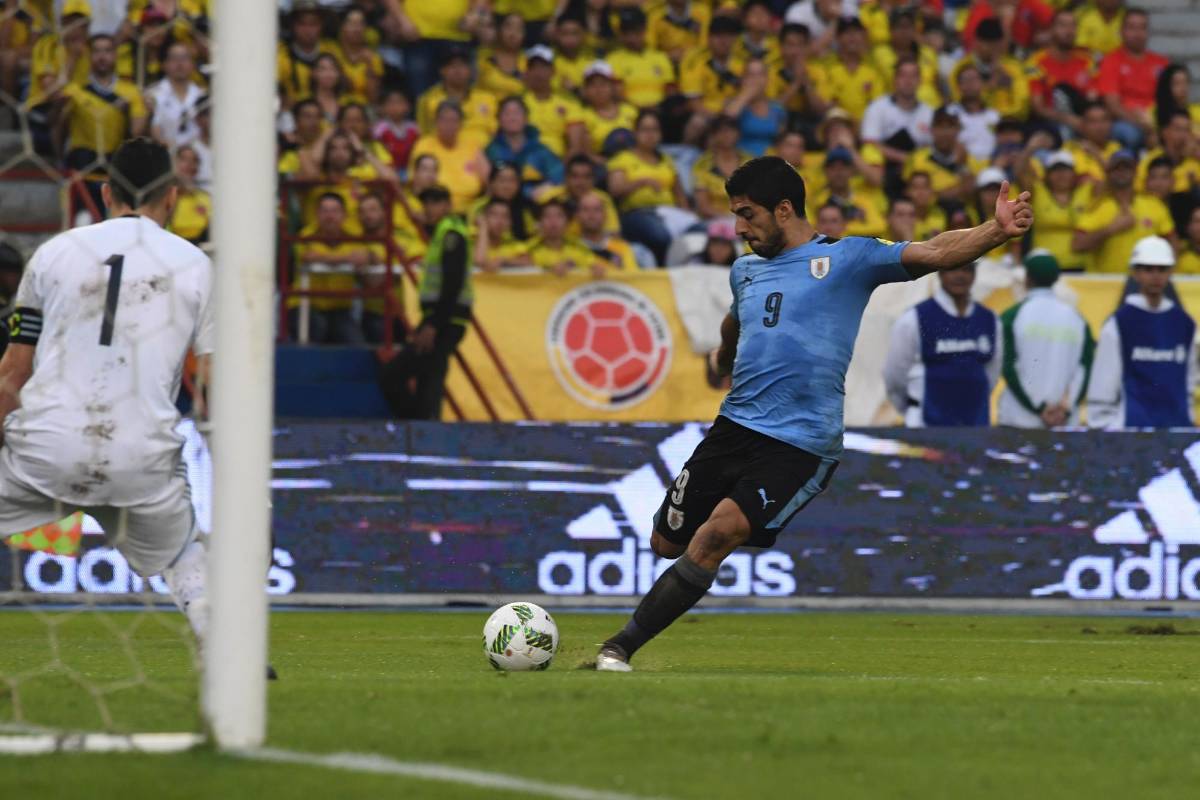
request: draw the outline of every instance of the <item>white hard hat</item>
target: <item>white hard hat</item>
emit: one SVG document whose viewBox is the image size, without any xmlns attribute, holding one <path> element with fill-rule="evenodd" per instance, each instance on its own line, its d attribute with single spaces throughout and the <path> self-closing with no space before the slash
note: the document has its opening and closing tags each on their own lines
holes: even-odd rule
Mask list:
<svg viewBox="0 0 1200 800">
<path fill-rule="evenodd" d="M 1154 266 L 1173 267 L 1176 262 L 1174 251 L 1169 241 L 1159 236 L 1148 236 L 1138 241 L 1132 251 L 1129 264 L 1132 267 L 1141 266 Z"/>
<path fill-rule="evenodd" d="M 1007 178 L 1004 171 L 996 167 L 989 166 L 980 171 L 976 179 L 976 184 L 978 188 L 982 188 L 993 185 L 1000 186 Z"/>
</svg>

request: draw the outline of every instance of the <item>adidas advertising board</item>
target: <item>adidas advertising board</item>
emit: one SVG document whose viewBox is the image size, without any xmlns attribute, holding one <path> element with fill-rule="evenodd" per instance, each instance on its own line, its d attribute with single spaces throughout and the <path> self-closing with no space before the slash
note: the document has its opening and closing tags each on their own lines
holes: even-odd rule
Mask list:
<svg viewBox="0 0 1200 800">
<path fill-rule="evenodd" d="M 772 549 L 738 551 L 724 564 L 712 593 L 727 597 L 841 596 L 1126 599 L 1143 601 L 1200 599 L 1200 431 L 1031 433 L 1009 429 L 937 430 L 886 429 L 848 431 L 844 458 L 830 489 L 794 518 Z M 276 426 L 273 495 L 274 556 L 266 587 L 274 594 L 313 593 L 469 593 L 626 596 L 643 594 L 668 564 L 648 549 L 653 513 L 708 426 L 700 424 L 582 424 L 284 423 Z M 143 584 L 86 520 L 81 558 L 19 552 L 23 585 L 52 599 L 57 592 L 138 592 Z M 210 465 L 200 438 L 185 430 L 189 470 L 200 528 L 208 529 Z M 11 587 L 10 570 L 3 570 L 0 591 Z"/>
</svg>

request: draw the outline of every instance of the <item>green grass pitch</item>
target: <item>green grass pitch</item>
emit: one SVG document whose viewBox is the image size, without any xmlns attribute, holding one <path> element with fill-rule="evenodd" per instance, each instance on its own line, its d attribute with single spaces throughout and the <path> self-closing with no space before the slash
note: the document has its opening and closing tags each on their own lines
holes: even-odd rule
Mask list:
<svg viewBox="0 0 1200 800">
<path fill-rule="evenodd" d="M 481 653 L 482 611 L 475 613 L 359 612 L 286 612 L 272 616 L 272 659 L 283 679 L 270 687 L 269 745 L 298 751 L 375 753 L 406 761 L 434 762 L 649 797 L 682 798 L 1179 798 L 1195 796 L 1200 774 L 1197 722 L 1200 712 L 1200 620 L 1162 622 L 1117 618 L 910 615 L 905 614 L 690 614 L 637 656 L 633 675 L 603 674 L 580 668 L 594 653 L 596 643 L 624 622 L 623 615 L 557 614 L 563 644 L 551 669 L 545 673 L 496 674 Z M 0 611 L 0 676 L 29 671 L 50 659 L 47 621 L 58 631 L 59 658 L 79 679 L 57 670 L 20 682 L 15 694 L 0 687 L 0 721 L 12 721 L 15 699 L 31 721 L 93 728 L 99 724 L 94 697 L 81 687 L 102 688 L 117 726 L 137 730 L 195 730 L 196 686 L 176 615 L 119 613 L 33 616 L 26 612 Z M 206 751 L 170 756 L 82 755 L 0 759 L 0 796 L 18 798 L 381 798 L 493 798 L 519 795 L 446 783 L 240 761 Z M 1160 626 L 1173 635 L 1140 635 L 1129 628 Z"/>
</svg>

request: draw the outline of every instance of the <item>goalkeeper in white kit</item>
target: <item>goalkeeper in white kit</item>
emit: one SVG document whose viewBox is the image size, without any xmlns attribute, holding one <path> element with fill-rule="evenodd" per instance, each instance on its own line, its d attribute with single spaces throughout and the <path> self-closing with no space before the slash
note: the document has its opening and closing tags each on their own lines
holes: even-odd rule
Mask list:
<svg viewBox="0 0 1200 800">
<path fill-rule="evenodd" d="M 101 524 L 109 541 L 143 578 L 161 573 L 202 646 L 206 627 L 205 550 L 199 541 L 182 452 L 183 437 L 175 430 L 181 418 L 175 404 L 189 347 L 198 355 L 198 376 L 206 376 L 214 341 L 211 261 L 200 249 L 164 229 L 178 196 L 168 149 L 146 138 L 127 141 L 109 160 L 110 180 L 101 189 L 110 218 L 104 222 L 63 232 L 41 246 L 32 257 L 20 285 L 9 325 L 11 340 L 0 365 L 0 540 L 84 509 Z"/>
</svg>

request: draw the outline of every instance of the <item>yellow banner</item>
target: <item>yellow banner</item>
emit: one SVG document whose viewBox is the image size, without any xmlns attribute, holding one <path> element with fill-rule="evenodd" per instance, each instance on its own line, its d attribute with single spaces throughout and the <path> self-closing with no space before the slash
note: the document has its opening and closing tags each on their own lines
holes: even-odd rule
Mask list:
<svg viewBox="0 0 1200 800">
<path fill-rule="evenodd" d="M 628 274 L 597 282 L 584 275 L 560 277 L 547 274 L 475 275 L 475 314 L 536 420 L 688 421 L 713 419 L 724 393 L 707 386 L 704 358 L 690 351 L 667 273 L 660 271 Z M 519 420 L 527 417 L 487 353 L 477 331 L 470 330 L 459 350 L 501 420 Z M 489 420 L 489 415 L 466 373 L 454 362 L 446 385 L 467 420 Z M 455 418 L 447 402 L 443 413 L 446 420 Z"/>
</svg>

